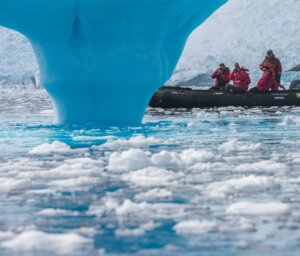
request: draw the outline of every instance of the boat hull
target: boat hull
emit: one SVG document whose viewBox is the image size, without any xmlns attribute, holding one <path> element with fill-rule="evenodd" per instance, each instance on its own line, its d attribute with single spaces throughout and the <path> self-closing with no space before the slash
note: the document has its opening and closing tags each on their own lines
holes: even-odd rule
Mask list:
<svg viewBox="0 0 300 256">
<path fill-rule="evenodd" d="M 188 88 L 172 87 L 161 87 L 152 98 L 149 105 L 155 108 L 200 108 L 223 107 L 231 106 L 242 107 L 255 107 L 260 106 L 264 107 L 281 106 L 300 106 L 300 91 L 291 91 L 269 92 L 257 92 L 237 93 L 215 92 L 207 90 L 196 90 Z"/>
</svg>

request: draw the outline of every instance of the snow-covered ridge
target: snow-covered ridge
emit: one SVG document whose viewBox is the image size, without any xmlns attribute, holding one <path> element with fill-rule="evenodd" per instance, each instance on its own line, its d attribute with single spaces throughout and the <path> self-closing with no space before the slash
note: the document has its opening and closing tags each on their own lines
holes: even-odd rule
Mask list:
<svg viewBox="0 0 300 256">
<path fill-rule="evenodd" d="M 261 73 L 257 66 L 263 59 L 268 49 L 273 49 L 276 54 L 282 61 L 284 70 L 287 71 L 300 63 L 300 37 L 298 20 L 300 11 L 300 0 L 229 0 L 227 4 L 222 7 L 195 31 L 190 38 L 172 81 L 174 83 L 190 78 L 200 73 L 211 72 L 219 63 L 224 62 L 231 67 L 237 62 L 249 68 L 254 79 L 252 80 L 257 80 Z M 286 74 L 286 81 L 292 74 Z"/>
<path fill-rule="evenodd" d="M 261 75 L 258 65 L 264 57 L 266 50 L 271 48 L 282 61 L 285 70 L 289 70 L 300 63 L 299 57 L 300 53 L 300 39 L 299 26 L 297 21 L 300 13 L 300 0 L 267 0 L 263 1 L 259 0 L 229 0 L 227 4 L 221 8 L 194 32 L 189 41 L 175 73 L 170 82 L 174 84 L 187 80 L 201 73 L 210 73 L 220 62 L 224 62 L 231 67 L 236 61 L 250 69 L 254 82 Z M 38 67 L 31 47 L 27 39 L 17 33 L 0 27 L 0 84 L 31 84 L 30 77 L 33 77 Z M 286 73 L 285 80 L 289 80 L 297 78 L 294 74 Z"/>
</svg>

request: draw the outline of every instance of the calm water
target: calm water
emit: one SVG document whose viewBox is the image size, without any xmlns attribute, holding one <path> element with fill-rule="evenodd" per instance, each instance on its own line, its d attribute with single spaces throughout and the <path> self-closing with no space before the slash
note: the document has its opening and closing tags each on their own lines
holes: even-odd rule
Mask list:
<svg viewBox="0 0 300 256">
<path fill-rule="evenodd" d="M 243 109 L 231 108 L 200 110 L 172 110 L 168 111 L 149 109 L 142 126 L 130 128 L 107 127 L 96 129 L 92 127 L 69 127 L 53 125 L 53 115 L 50 102 L 44 91 L 29 89 L 2 89 L 0 91 L 0 255 L 203 255 L 299 255 L 300 251 L 300 176 L 300 108 Z"/>
</svg>

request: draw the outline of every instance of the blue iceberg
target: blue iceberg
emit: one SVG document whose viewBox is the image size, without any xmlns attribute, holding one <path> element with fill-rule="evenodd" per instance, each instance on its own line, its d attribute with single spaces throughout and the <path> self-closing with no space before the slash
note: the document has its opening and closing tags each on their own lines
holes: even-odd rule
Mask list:
<svg viewBox="0 0 300 256">
<path fill-rule="evenodd" d="M 135 125 L 141 123 L 147 105 L 155 90 L 170 78 L 180 57 L 189 34 L 221 5 L 226 1 L 223 0 L 53 0 L 0 0 L 0 24 L 7 27 L 18 31 L 25 35 L 31 42 L 40 67 L 42 83 L 52 98 L 57 114 L 59 123 L 75 124 L 94 123 L 102 125 Z"/>
</svg>

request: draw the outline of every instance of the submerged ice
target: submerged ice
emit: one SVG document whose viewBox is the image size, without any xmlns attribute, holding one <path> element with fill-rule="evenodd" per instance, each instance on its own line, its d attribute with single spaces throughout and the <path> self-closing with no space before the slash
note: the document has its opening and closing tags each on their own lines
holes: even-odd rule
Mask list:
<svg viewBox="0 0 300 256">
<path fill-rule="evenodd" d="M 129 124 L 137 124 L 141 122 L 147 105 L 155 90 L 165 82 L 172 74 L 178 61 L 188 37 L 194 28 L 202 22 L 226 0 L 207 1 L 203 0 L 157 0 L 153 1 L 141 0 L 119 0 L 115 1 L 101 0 L 55 0 L 51 1 L 41 0 L 0 0 L 0 24 L 9 28 L 15 29 L 28 37 L 32 44 L 40 67 L 42 83 L 52 97 L 58 116 L 59 123 L 70 123 Z"/>
</svg>

